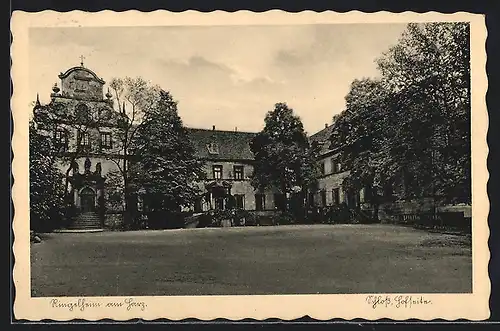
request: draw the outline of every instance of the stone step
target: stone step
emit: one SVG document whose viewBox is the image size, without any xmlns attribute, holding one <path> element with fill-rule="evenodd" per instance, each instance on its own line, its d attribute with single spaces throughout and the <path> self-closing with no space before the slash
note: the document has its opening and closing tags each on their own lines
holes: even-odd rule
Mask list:
<svg viewBox="0 0 500 331">
<path fill-rule="evenodd" d="M 74 226 L 100 226 L 100 223 L 95 223 L 97 222 L 91 223 L 85 223 L 75 222 L 71 225 Z"/>
<path fill-rule="evenodd" d="M 99 228 L 101 227 L 100 224 L 74 224 L 70 226 L 68 227 L 70 228 Z"/>
<path fill-rule="evenodd" d="M 100 229 L 101 227 L 101 222 L 100 218 L 98 214 L 93 212 L 85 212 L 87 213 L 82 213 L 78 215 L 73 223 L 73 224 L 67 228 L 74 230 L 73 229 L 79 230 L 92 229 Z"/>
<path fill-rule="evenodd" d="M 95 222 L 99 222 L 100 220 L 99 218 L 95 218 L 91 219 L 92 218 L 88 218 L 80 219 L 82 218 L 77 218 L 73 221 L 86 221 Z"/>
<path fill-rule="evenodd" d="M 86 221 L 79 220 L 76 220 L 72 223 L 90 224 L 97 224 L 102 223 L 98 220 Z"/>
<path fill-rule="evenodd" d="M 100 223 L 100 220 L 98 219 L 94 219 L 90 220 L 92 219 L 85 220 L 78 219 L 74 220 L 75 223 L 79 222 L 84 223 Z"/>
<path fill-rule="evenodd" d="M 94 226 L 92 225 L 100 226 L 100 222 L 87 222 L 89 223 L 85 222 L 86 223 L 78 222 L 74 222 L 73 225 L 76 226 L 74 225 L 81 226 Z"/>
</svg>

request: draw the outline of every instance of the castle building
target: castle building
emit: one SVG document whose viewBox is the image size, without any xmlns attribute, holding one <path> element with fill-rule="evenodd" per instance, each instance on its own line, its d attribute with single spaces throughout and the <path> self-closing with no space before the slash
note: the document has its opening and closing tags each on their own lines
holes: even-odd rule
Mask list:
<svg viewBox="0 0 500 331">
<path fill-rule="evenodd" d="M 114 101 L 108 90 L 105 94 L 105 81 L 81 63 L 80 66 L 73 67 L 59 74 L 60 86 L 56 83 L 52 90 L 50 103 L 46 106 L 41 105 L 38 99 L 33 110 L 39 129 L 53 138 L 57 149 L 57 165 L 61 172 L 69 174 L 69 191 L 75 208 L 75 220 L 67 226 L 72 229 L 113 227 L 123 221 L 124 202 L 119 199 L 120 183 L 120 172 L 123 167 L 123 150 L 119 137 L 122 132 L 123 125 L 128 119 L 126 115 L 114 110 Z M 188 135 L 195 148 L 195 156 L 204 162 L 206 178 L 200 185 L 202 193 L 192 209 L 195 212 L 227 208 L 228 195 L 234 197 L 235 208 L 259 212 L 272 211 L 282 207 L 282 198 L 280 194 L 271 192 L 256 192 L 250 182 L 250 176 L 253 171 L 253 154 L 250 149 L 250 142 L 257 133 L 216 130 L 214 125 L 211 129 L 188 128 Z M 139 211 L 143 208 L 141 198 L 137 202 Z"/>
<path fill-rule="evenodd" d="M 124 186 L 122 173 L 124 160 L 123 146 L 120 138 L 130 120 L 122 106 L 122 112 L 115 111 L 113 98 L 108 89 L 105 94 L 105 81 L 82 63 L 59 74 L 60 83 L 53 85 L 50 104 L 41 105 L 38 96 L 33 111 L 38 130 L 54 140 L 56 164 L 65 178 L 67 197 L 73 207 L 74 213 L 66 227 L 76 229 L 99 229 L 118 226 L 122 223 L 125 206 L 123 199 Z M 283 209 L 287 200 L 281 193 L 270 190 L 263 192 L 256 191 L 251 184 L 250 177 L 253 171 L 253 154 L 250 149 L 250 143 L 257 133 L 217 130 L 214 125 L 211 129 L 187 128 L 188 136 L 195 148 L 195 156 L 204 162 L 206 179 L 199 183 L 200 197 L 190 209 L 195 213 L 210 210 L 227 208 L 230 200 L 234 207 L 262 214 Z M 339 151 L 331 148 L 329 138 L 334 127 L 326 125 L 324 129 L 310 136 L 310 141 L 321 145 L 320 154 L 316 161 L 321 171 L 317 183 L 317 190 L 309 191 L 307 199 L 310 208 L 323 207 L 345 204 L 351 209 L 368 211 L 370 207 L 370 188 L 353 191 L 343 188 L 342 183 L 350 171 L 339 162 Z M 377 216 L 388 219 L 431 209 L 426 199 L 419 199 L 417 208 L 414 201 L 387 202 L 391 210 L 396 210 L 394 214 L 381 215 L 382 208 Z M 138 212 L 144 211 L 139 191 L 131 202 Z M 470 206 L 464 206 L 464 210 L 470 215 Z"/>
</svg>

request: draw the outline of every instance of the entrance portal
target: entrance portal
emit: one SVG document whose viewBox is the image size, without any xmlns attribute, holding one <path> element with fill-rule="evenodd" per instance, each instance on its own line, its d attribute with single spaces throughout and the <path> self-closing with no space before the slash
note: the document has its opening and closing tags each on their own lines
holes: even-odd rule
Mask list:
<svg viewBox="0 0 500 331">
<path fill-rule="evenodd" d="M 95 194 L 93 190 L 89 188 L 85 188 L 80 192 L 81 206 L 81 211 L 84 212 L 91 212 L 95 211 Z"/>
</svg>

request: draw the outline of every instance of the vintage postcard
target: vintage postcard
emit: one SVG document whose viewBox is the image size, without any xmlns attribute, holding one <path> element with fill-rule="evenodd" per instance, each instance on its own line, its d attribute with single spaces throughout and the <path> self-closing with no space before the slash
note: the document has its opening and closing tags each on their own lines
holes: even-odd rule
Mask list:
<svg viewBox="0 0 500 331">
<path fill-rule="evenodd" d="M 487 86 L 485 41 L 487 36 L 484 16 L 474 14 L 325 12 L 273 12 L 112 12 L 13 12 L 11 24 L 13 147 L 14 254 L 15 318 L 28 321 L 81 319 L 94 322 L 106 318 L 118 321 L 193 318 L 206 321 L 221 318 L 230 320 L 279 318 L 287 321 L 307 316 L 318 320 L 341 319 L 483 320 L 489 317 L 488 237 L 487 152 L 488 119 L 485 98 Z"/>
</svg>

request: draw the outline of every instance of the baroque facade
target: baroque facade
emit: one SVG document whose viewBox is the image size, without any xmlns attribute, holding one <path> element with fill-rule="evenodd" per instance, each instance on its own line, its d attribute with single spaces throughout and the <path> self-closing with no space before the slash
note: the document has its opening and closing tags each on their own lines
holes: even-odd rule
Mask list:
<svg viewBox="0 0 500 331">
<path fill-rule="evenodd" d="M 109 92 L 104 95 L 104 88 L 105 82 L 92 71 L 84 67 L 82 62 L 81 66 L 71 68 L 59 74 L 60 86 L 56 83 L 53 87 L 49 107 L 40 104 L 38 97 L 33 112 L 40 131 L 53 138 L 57 156 L 56 163 L 61 172 L 69 175 L 68 191 L 72 198 L 76 211 L 75 227 L 99 228 L 103 226 L 103 215 L 99 215 L 103 208 L 106 200 L 105 179 L 108 174 L 119 171 L 120 153 L 120 148 L 115 144 L 123 115 L 115 111 L 113 107 L 113 101 Z"/>
</svg>

